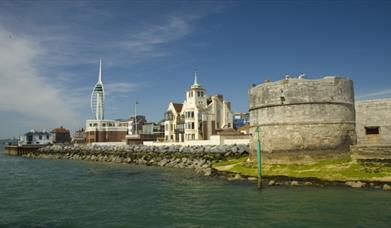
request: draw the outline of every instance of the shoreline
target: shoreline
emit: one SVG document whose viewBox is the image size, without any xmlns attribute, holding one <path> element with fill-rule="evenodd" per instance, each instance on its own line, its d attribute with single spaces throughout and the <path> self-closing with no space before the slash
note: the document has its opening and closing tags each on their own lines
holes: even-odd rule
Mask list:
<svg viewBox="0 0 391 228">
<path fill-rule="evenodd" d="M 131 164 L 149 166 L 158 166 L 170 168 L 189 169 L 193 169 L 196 174 L 204 176 L 212 176 L 230 181 L 247 181 L 256 184 L 257 177 L 237 172 L 219 168 L 215 166 L 218 162 L 227 161 L 234 159 L 244 159 L 248 157 L 248 145 L 210 146 L 207 151 L 204 147 L 195 146 L 191 147 L 179 148 L 177 146 L 151 147 L 137 145 L 122 147 L 124 146 L 99 147 L 101 146 L 61 146 L 55 145 L 42 148 L 36 151 L 29 151 L 17 154 L 19 155 L 5 153 L 8 155 L 18 156 L 35 159 L 56 159 L 81 160 L 97 162 L 114 163 Z M 262 178 L 262 186 L 272 187 L 273 186 L 304 186 L 323 187 L 332 186 L 381 190 L 391 190 L 391 181 L 367 180 L 327 180 L 315 177 L 298 177 L 283 175 L 264 175 Z"/>
</svg>

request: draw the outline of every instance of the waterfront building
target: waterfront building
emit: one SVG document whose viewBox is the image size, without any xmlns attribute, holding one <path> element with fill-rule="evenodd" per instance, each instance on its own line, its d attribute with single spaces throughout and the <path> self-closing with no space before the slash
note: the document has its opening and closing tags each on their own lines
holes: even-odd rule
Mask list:
<svg viewBox="0 0 391 228">
<path fill-rule="evenodd" d="M 18 144 L 19 146 L 26 145 L 41 145 L 52 144 L 53 142 L 53 135 L 51 135 L 48 131 L 44 130 L 40 131 L 37 131 L 33 129 L 21 136 L 20 137 Z"/>
<path fill-rule="evenodd" d="M 94 87 L 92 92 L 91 99 L 91 108 L 94 119 L 88 120 L 86 122 L 85 135 L 87 143 L 104 142 L 120 142 L 124 141 L 128 131 L 128 126 L 121 121 L 115 120 L 104 120 L 104 99 L 105 101 L 104 87 L 102 79 L 102 63 L 100 60 L 99 69 L 99 74 L 98 81 Z"/>
<path fill-rule="evenodd" d="M 249 124 L 249 113 L 247 112 L 237 112 L 233 114 L 233 124 L 235 129 L 238 129 L 247 124 Z"/>
<path fill-rule="evenodd" d="M 386 99 L 379 99 L 373 100 L 357 101 L 355 104 L 356 118 L 356 122 L 357 144 L 370 144 L 387 145 L 391 145 L 391 98 Z"/>
<path fill-rule="evenodd" d="M 216 135 L 218 129 L 222 129 L 233 128 L 233 115 L 231 111 L 230 102 L 226 101 L 222 95 L 217 95 L 207 96 L 206 91 L 198 82 L 197 77 L 197 72 L 195 72 L 193 85 L 187 90 L 185 101 L 181 104 L 171 102 L 165 114 L 165 140 L 168 142 L 182 142 L 198 140 L 209 140 L 211 135 Z"/>
<path fill-rule="evenodd" d="M 127 134 L 127 127 L 125 126 L 120 126 L 120 121 L 112 120 L 87 120 L 86 123 L 86 129 L 85 134 L 87 143 L 102 142 L 120 142 L 124 141 Z"/>
<path fill-rule="evenodd" d="M 53 138 L 53 142 L 56 143 L 69 143 L 71 142 L 70 131 L 67 129 L 63 128 L 63 126 L 59 127 L 61 128 L 56 128 L 51 131 L 52 136 Z"/>
<path fill-rule="evenodd" d="M 72 143 L 78 144 L 82 144 L 85 143 L 86 139 L 85 135 L 85 131 L 84 128 L 80 128 L 82 129 L 77 130 L 74 135 L 72 139 Z"/>
<path fill-rule="evenodd" d="M 153 135 L 164 136 L 164 123 L 161 122 L 157 123 L 151 122 L 147 122 L 143 124 L 142 129 L 142 134 L 149 135 Z"/>
<path fill-rule="evenodd" d="M 137 115 L 136 118 L 133 116 L 132 116 L 127 120 L 128 126 L 127 124 L 128 130 L 128 135 L 138 135 L 142 132 L 143 128 L 143 126 L 147 121 L 145 116 L 143 115 Z"/>
<path fill-rule="evenodd" d="M 165 112 L 164 131 L 164 137 L 166 142 L 183 142 L 184 128 L 184 116 L 181 115 L 183 104 L 170 102 L 166 114 Z"/>
</svg>

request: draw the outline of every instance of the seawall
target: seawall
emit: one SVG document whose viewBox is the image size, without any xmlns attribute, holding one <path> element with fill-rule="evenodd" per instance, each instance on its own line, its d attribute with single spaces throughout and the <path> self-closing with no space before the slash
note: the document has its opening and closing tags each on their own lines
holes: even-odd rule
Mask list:
<svg viewBox="0 0 391 228">
<path fill-rule="evenodd" d="M 176 168 L 186 168 L 195 169 L 197 173 L 208 176 L 213 174 L 212 163 L 216 161 L 238 158 L 249 155 L 249 147 L 246 145 L 229 145 L 207 146 L 179 146 L 175 145 L 169 146 L 156 146 L 134 145 L 108 146 L 92 145 L 55 145 L 44 147 L 35 151 L 22 151 L 16 155 L 31 158 L 62 159 L 81 160 L 102 162 L 128 163 L 151 166 L 160 166 Z M 12 156 L 17 154 L 8 154 Z"/>
</svg>

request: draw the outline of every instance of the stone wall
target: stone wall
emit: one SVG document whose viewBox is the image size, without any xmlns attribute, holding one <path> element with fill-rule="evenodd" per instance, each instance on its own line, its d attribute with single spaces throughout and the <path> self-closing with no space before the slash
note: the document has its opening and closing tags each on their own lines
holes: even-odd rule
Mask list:
<svg viewBox="0 0 391 228">
<path fill-rule="evenodd" d="M 359 101 L 355 103 L 356 115 L 356 126 L 357 138 L 358 144 L 391 144 L 391 99 L 380 99 L 378 100 Z M 376 132 L 372 132 L 372 134 L 367 134 L 365 127 L 374 128 L 378 128 L 378 135 Z"/>
<path fill-rule="evenodd" d="M 391 162 L 391 144 L 385 145 L 365 144 L 357 144 L 359 145 L 355 145 L 351 146 L 351 155 L 352 159 L 357 160 L 367 160 L 365 161 L 372 160 L 390 162 Z"/>
<path fill-rule="evenodd" d="M 256 151 L 257 134 L 255 130 L 259 127 L 263 156 L 266 162 L 304 162 L 342 155 L 349 152 L 349 147 L 356 142 L 355 125 L 354 93 L 352 80 L 339 77 L 325 77 L 321 79 L 314 80 L 290 78 L 274 82 L 267 82 L 254 87 L 249 90 L 250 128 L 253 138 L 249 148 L 253 156 Z"/>
<path fill-rule="evenodd" d="M 248 145 L 229 145 L 207 146 L 160 146 L 128 145 L 107 146 L 97 145 L 75 145 L 71 146 L 63 145 L 55 145 L 42 148 L 36 151 L 28 151 L 17 155 L 32 158 L 68 159 L 106 162 L 127 163 L 156 166 L 161 166 L 177 168 L 191 168 L 205 175 L 211 175 L 213 170 L 211 167 L 212 163 L 216 161 L 247 156 L 249 149 Z"/>
<path fill-rule="evenodd" d="M 247 145 L 250 143 L 251 137 L 248 135 L 211 135 L 209 140 L 188 140 L 184 142 L 156 142 L 146 141 L 142 144 L 149 146 L 168 146 L 172 145 L 181 146 L 205 146 L 210 145 L 208 146 L 217 145 Z"/>
</svg>

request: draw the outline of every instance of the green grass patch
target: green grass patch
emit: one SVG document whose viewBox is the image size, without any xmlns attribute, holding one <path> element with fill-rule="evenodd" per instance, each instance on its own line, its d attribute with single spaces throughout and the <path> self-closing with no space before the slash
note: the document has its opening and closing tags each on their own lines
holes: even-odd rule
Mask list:
<svg viewBox="0 0 391 228">
<path fill-rule="evenodd" d="M 347 159 L 331 160 L 327 160 L 306 164 L 262 164 L 262 174 L 265 176 L 275 176 L 280 175 L 294 177 L 312 177 L 327 180 L 337 180 L 341 181 L 354 180 L 366 180 L 370 181 L 372 180 L 391 181 L 391 165 L 383 163 L 371 162 L 373 163 L 364 163 L 356 162 L 346 158 Z M 234 159 L 213 164 L 215 168 L 221 170 L 238 173 L 249 176 L 257 176 L 257 168 L 255 163 L 248 163 L 246 158 L 242 158 L 238 159 Z"/>
<path fill-rule="evenodd" d="M 249 158 L 245 157 L 240 157 L 242 158 L 234 159 L 226 160 L 222 160 L 218 161 L 213 164 L 216 167 L 225 166 L 234 164 L 238 164 L 240 163 L 247 162 L 245 161 Z"/>
</svg>

